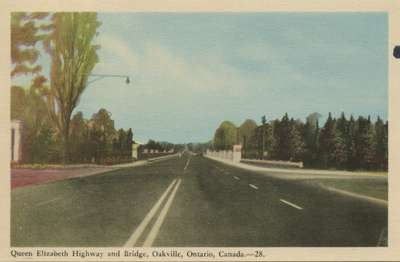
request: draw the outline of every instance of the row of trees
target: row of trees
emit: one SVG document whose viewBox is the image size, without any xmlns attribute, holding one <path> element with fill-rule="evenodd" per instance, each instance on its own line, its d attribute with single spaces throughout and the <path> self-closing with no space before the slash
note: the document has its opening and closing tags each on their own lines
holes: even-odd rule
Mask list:
<svg viewBox="0 0 400 262">
<path fill-rule="evenodd" d="M 168 142 L 162 141 L 161 142 L 150 139 L 143 147 L 143 149 L 153 150 L 157 150 L 158 152 L 174 150 L 176 146 L 173 144 Z"/>
<path fill-rule="evenodd" d="M 314 113 L 308 116 L 305 122 L 291 118 L 286 114 L 280 119 L 267 122 L 264 116 L 260 127 L 254 120 L 246 120 L 238 129 L 232 122 L 224 121 L 215 132 L 213 143 L 214 149 L 221 150 L 230 149 L 234 143 L 242 143 L 244 158 L 263 158 L 279 160 L 303 161 L 305 166 L 314 167 L 346 169 L 387 170 L 388 166 L 388 123 L 379 118 L 374 122 L 368 117 L 359 116 L 356 120 L 352 115 L 348 120 L 343 112 L 339 118 L 333 118 L 330 113 L 323 126 L 319 125 L 320 114 Z"/>
<path fill-rule="evenodd" d="M 122 129 L 116 130 L 114 126 L 114 122 L 111 117 L 111 113 L 104 109 L 100 109 L 97 113 L 93 114 L 90 119 L 84 119 L 82 112 L 78 112 L 72 117 L 70 125 L 70 153 L 67 162 L 78 163 L 87 163 L 94 162 L 103 164 L 130 161 L 132 153 L 132 144 L 133 134 L 131 129 L 126 130 Z M 22 161 L 29 163 L 58 163 L 64 160 L 63 147 L 63 136 L 48 116 L 45 103 L 34 85 L 27 89 L 16 86 L 11 87 L 11 115 L 12 119 L 18 119 L 23 121 L 22 144 Z"/>
<path fill-rule="evenodd" d="M 13 12 L 11 16 L 11 57 L 12 61 L 11 78 L 24 74 L 32 74 L 32 85 L 25 95 L 19 87 L 13 87 L 11 102 L 15 107 L 11 117 L 23 120 L 28 133 L 28 147 L 31 152 L 32 162 L 37 160 L 34 158 L 45 159 L 41 154 L 42 142 L 49 145 L 53 142 L 57 141 L 57 149 L 61 154 L 62 161 L 67 162 L 76 157 L 72 152 L 75 141 L 71 140 L 72 130 L 72 113 L 79 103 L 80 96 L 88 85 L 88 77 L 98 61 L 97 51 L 99 46 L 93 43 L 98 33 L 97 29 L 100 25 L 96 13 L 88 12 L 27 13 L 23 12 Z M 49 55 L 51 63 L 49 79 L 41 74 L 41 66 L 36 64 L 40 55 Z M 50 141 L 52 131 L 57 135 L 57 139 Z M 28 111 L 31 116 L 20 111 Z M 30 106 L 30 109 L 24 107 L 24 105 Z"/>
<path fill-rule="evenodd" d="M 71 140 L 70 148 L 71 156 L 70 161 L 77 162 L 94 162 L 102 164 L 107 164 L 127 162 L 132 161 L 132 153 L 133 133 L 131 127 L 127 130 L 121 129 L 116 130 L 114 126 L 114 122 L 111 117 L 111 113 L 104 109 L 100 109 L 98 112 L 92 115 L 91 119 L 84 119 L 81 112 L 76 113 L 71 120 L 71 132 L 70 136 Z"/>
</svg>

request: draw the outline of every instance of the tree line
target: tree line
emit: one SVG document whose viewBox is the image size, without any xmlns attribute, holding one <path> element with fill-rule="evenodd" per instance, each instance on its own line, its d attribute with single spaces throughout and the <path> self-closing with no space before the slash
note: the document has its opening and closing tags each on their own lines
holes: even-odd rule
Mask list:
<svg viewBox="0 0 400 262">
<path fill-rule="evenodd" d="M 116 130 L 114 124 L 111 113 L 105 109 L 101 109 L 89 119 L 85 119 L 82 112 L 78 112 L 73 115 L 70 125 L 70 153 L 67 161 L 71 163 L 90 163 L 107 164 L 131 161 L 132 153 L 132 145 L 133 133 L 131 128 L 126 130 L 122 129 Z M 45 102 L 44 102 L 33 85 L 28 90 L 18 86 L 11 87 L 11 118 L 22 120 L 23 128 L 21 140 L 22 148 L 22 161 L 26 163 L 59 163 L 64 160 L 63 149 L 63 138 L 47 114 Z"/>
<path fill-rule="evenodd" d="M 231 122 L 223 121 L 215 132 L 212 147 L 217 150 L 224 150 L 231 149 L 233 144 L 240 143 L 243 148 L 243 157 L 250 158 L 292 161 L 303 161 L 305 167 L 345 169 L 356 170 L 360 169 L 367 170 L 388 170 L 388 122 L 383 120 L 379 117 L 373 122 L 370 117 L 359 116 L 356 120 L 352 115 L 348 119 L 343 112 L 338 118 L 334 118 L 330 112 L 324 124 L 320 126 L 319 122 L 320 114 L 316 113 L 310 114 L 304 122 L 290 118 L 287 113 L 281 119 L 268 121 L 264 115 L 259 126 L 254 120 L 246 120 L 241 126 L 237 127 Z"/>
<path fill-rule="evenodd" d="M 148 139 L 150 140 L 143 146 L 143 149 L 152 150 L 156 150 L 160 152 L 165 151 L 175 150 L 177 146 L 172 143 L 167 142 L 163 141 L 156 141 L 152 139 Z"/>
</svg>

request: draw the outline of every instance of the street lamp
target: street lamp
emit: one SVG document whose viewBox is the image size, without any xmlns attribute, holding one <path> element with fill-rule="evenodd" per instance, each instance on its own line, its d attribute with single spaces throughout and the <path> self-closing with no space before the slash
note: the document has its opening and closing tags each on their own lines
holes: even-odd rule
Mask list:
<svg viewBox="0 0 400 262">
<path fill-rule="evenodd" d="M 89 77 L 93 77 L 95 78 L 90 81 L 88 81 L 87 85 L 88 85 L 94 82 L 108 77 L 121 78 L 126 78 L 125 83 L 128 84 L 130 83 L 130 77 L 128 75 L 124 75 L 106 74 L 90 74 Z"/>
</svg>

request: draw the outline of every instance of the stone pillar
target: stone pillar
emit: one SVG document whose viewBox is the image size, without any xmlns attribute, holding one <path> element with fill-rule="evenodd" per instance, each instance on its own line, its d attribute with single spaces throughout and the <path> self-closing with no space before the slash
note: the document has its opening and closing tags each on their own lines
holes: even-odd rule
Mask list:
<svg viewBox="0 0 400 262">
<path fill-rule="evenodd" d="M 19 120 L 12 120 L 11 123 L 11 162 L 15 162 L 16 163 L 20 162 L 22 157 L 21 156 L 22 151 L 21 148 L 21 140 L 22 122 Z"/>
<path fill-rule="evenodd" d="M 240 145 L 234 145 L 233 148 L 233 156 L 232 158 L 233 162 L 240 162 L 241 160 L 241 154 L 242 146 Z"/>
</svg>

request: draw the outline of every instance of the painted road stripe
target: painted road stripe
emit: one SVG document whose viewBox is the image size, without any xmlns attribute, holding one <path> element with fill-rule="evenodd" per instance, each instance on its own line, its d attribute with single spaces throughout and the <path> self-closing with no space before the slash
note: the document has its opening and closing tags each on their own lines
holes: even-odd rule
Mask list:
<svg viewBox="0 0 400 262">
<path fill-rule="evenodd" d="M 234 179 L 239 180 L 240 180 L 240 178 L 236 176 L 234 176 Z"/>
<path fill-rule="evenodd" d="M 189 165 L 191 158 L 189 157 L 187 162 L 184 168 L 185 171 Z"/>
<path fill-rule="evenodd" d="M 303 208 L 297 205 L 283 199 L 280 199 L 280 201 L 288 205 L 297 209 L 302 210 Z"/>
<path fill-rule="evenodd" d="M 258 187 L 252 184 L 249 184 L 249 186 L 257 190 L 258 188 Z"/>
<path fill-rule="evenodd" d="M 163 201 L 171 190 L 177 180 L 178 179 L 174 179 L 168 187 L 164 192 L 160 198 L 145 217 L 138 227 L 125 244 L 124 247 L 133 247 L 149 223 L 156 213 L 160 206 Z"/>
<path fill-rule="evenodd" d="M 151 247 L 158 234 L 162 224 L 163 223 L 174 198 L 177 191 L 181 183 L 181 179 L 179 179 L 167 201 L 160 213 L 160 214 L 157 219 L 146 239 L 144 242 L 143 247 Z"/>
</svg>

